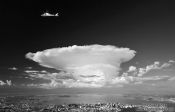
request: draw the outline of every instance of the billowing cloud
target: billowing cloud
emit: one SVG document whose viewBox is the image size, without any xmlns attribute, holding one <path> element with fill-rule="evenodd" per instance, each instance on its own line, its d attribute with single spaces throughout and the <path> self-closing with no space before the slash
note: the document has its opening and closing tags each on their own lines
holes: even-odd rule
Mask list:
<svg viewBox="0 0 175 112">
<path fill-rule="evenodd" d="M 125 73 L 124 71 L 120 77 L 117 77 L 111 81 L 114 83 L 118 83 L 127 84 L 133 83 L 137 84 L 141 84 L 146 81 L 156 81 L 165 80 L 170 81 L 175 79 L 175 78 L 167 75 L 162 75 L 158 76 L 160 75 L 152 76 L 146 76 L 145 74 L 149 72 L 150 71 L 155 70 L 159 70 L 170 67 L 171 66 L 175 63 L 175 61 L 171 60 L 168 60 L 170 61 L 160 64 L 160 62 L 159 61 L 155 61 L 153 64 L 147 65 L 148 66 L 142 68 L 138 68 L 134 66 L 130 66 L 128 70 Z"/>
<path fill-rule="evenodd" d="M 128 72 L 132 72 L 136 71 L 137 68 L 134 66 L 130 66 Z"/>
<path fill-rule="evenodd" d="M 52 85 L 57 84 L 58 86 L 58 82 L 59 82 L 61 77 L 63 76 L 67 74 L 71 75 L 72 79 L 63 79 L 61 80 L 61 84 L 67 87 L 102 87 L 109 83 L 115 78 L 119 75 L 120 68 L 120 64 L 126 62 L 130 60 L 134 57 L 136 52 L 133 50 L 128 49 L 130 48 L 119 48 L 114 46 L 108 45 L 98 45 L 78 46 L 74 45 L 74 46 L 65 47 L 48 49 L 43 51 L 39 51 L 35 53 L 27 53 L 25 57 L 36 62 L 45 67 L 53 68 L 57 70 L 61 70 L 65 72 L 64 73 L 60 78 L 60 73 L 57 73 L 56 77 L 51 80 Z M 49 75 L 52 77 L 55 75 L 51 74 Z"/>
<path fill-rule="evenodd" d="M 12 81 L 10 80 L 6 80 L 6 82 L 5 82 L 1 80 L 0 81 L 0 86 L 6 86 L 4 85 L 11 86 L 12 85 Z"/>
<path fill-rule="evenodd" d="M 159 61 L 156 61 L 152 64 L 151 65 L 147 65 L 147 66 L 142 68 L 138 68 L 134 66 L 130 66 L 128 70 L 128 71 L 123 73 L 123 76 L 131 75 L 135 76 L 139 76 L 140 77 L 152 70 L 159 70 L 164 68 L 168 68 L 169 67 L 175 63 L 175 61 L 171 60 L 169 60 L 169 61 L 162 64 L 161 65 Z"/>
</svg>

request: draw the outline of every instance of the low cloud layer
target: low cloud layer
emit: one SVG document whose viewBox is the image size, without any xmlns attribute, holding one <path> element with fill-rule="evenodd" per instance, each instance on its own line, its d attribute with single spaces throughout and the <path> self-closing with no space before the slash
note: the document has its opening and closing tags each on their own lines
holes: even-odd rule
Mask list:
<svg viewBox="0 0 175 112">
<path fill-rule="evenodd" d="M 55 77 L 51 82 L 52 86 L 55 84 L 57 85 L 61 84 L 67 87 L 102 87 L 110 83 L 115 78 L 119 75 L 120 67 L 121 64 L 130 60 L 134 57 L 136 52 L 133 50 L 128 49 L 130 48 L 119 48 L 114 46 L 108 45 L 98 45 L 78 46 L 75 45 L 73 46 L 58 48 L 48 49 L 43 51 L 39 51 L 35 53 L 27 53 L 25 57 L 36 62 L 45 67 L 53 68 L 57 70 L 61 70 L 65 72 L 60 77 L 60 73 L 57 73 Z M 68 73 L 71 78 L 69 79 L 65 79 L 60 81 L 60 80 L 63 76 L 67 76 Z M 52 77 L 55 75 L 51 74 L 49 75 Z"/>
</svg>

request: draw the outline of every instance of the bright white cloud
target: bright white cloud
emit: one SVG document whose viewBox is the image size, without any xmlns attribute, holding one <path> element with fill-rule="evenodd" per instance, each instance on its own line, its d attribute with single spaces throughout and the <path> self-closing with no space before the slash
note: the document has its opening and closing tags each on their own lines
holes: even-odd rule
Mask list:
<svg viewBox="0 0 175 112">
<path fill-rule="evenodd" d="M 138 69 L 134 66 L 130 66 L 128 72 L 133 72 L 137 70 Z"/>
<path fill-rule="evenodd" d="M 79 46 L 73 45 L 75 46 L 72 46 L 60 48 L 46 49 L 48 50 L 41 51 L 34 53 L 27 53 L 25 57 L 39 63 L 41 65 L 46 67 L 53 68 L 57 70 L 62 70 L 67 72 L 61 75 L 58 72 L 56 75 L 52 74 L 48 75 L 37 75 L 38 78 L 43 78 L 52 79 L 50 85 L 51 86 L 59 85 L 61 83 L 55 83 L 63 77 L 63 76 L 67 76 L 68 73 L 71 78 L 72 79 L 62 79 L 61 82 L 62 85 L 68 87 L 100 87 L 104 86 L 108 83 L 111 83 L 112 80 L 118 76 L 120 69 L 120 64 L 126 62 L 130 60 L 134 57 L 136 52 L 133 50 L 128 49 L 130 48 L 119 48 L 114 46 L 108 45 L 95 45 L 83 46 Z M 36 77 L 36 75 L 32 75 L 30 76 Z"/>
</svg>

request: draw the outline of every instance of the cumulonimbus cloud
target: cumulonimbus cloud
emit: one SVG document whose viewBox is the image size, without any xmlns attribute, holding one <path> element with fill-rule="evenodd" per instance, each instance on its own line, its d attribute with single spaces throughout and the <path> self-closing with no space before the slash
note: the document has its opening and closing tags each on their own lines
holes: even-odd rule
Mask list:
<svg viewBox="0 0 175 112">
<path fill-rule="evenodd" d="M 35 53 L 28 52 L 25 57 L 36 62 L 45 67 L 53 68 L 57 70 L 62 70 L 72 75 L 73 79 L 71 79 L 63 81 L 63 84 L 70 87 L 76 87 L 74 86 L 85 87 L 91 87 L 89 86 L 100 87 L 105 86 L 106 84 L 111 82 L 113 78 L 117 77 L 119 73 L 120 69 L 120 64 L 128 61 L 132 59 L 135 55 L 136 51 L 132 50 L 128 48 L 119 48 L 115 46 L 109 45 L 93 45 L 79 46 L 75 45 L 73 46 L 65 47 L 48 49 L 43 51 L 39 51 Z"/>
</svg>

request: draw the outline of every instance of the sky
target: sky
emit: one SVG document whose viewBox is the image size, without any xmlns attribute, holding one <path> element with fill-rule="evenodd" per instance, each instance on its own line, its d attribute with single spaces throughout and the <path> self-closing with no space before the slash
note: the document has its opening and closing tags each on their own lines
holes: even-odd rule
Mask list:
<svg viewBox="0 0 175 112">
<path fill-rule="evenodd" d="M 1 55 L 0 56 L 0 90 L 6 93 L 10 91 L 14 93 L 29 91 L 34 90 L 35 92 L 40 91 L 58 93 L 73 93 L 77 91 L 81 93 L 101 92 L 108 93 L 109 91 L 112 93 L 137 93 L 152 94 L 156 93 L 169 94 L 173 94 L 175 89 L 174 84 L 175 86 L 175 43 L 174 34 L 175 28 L 175 13 L 174 2 L 161 0 L 157 1 L 153 1 L 149 0 L 145 1 L 117 1 L 113 2 L 91 1 L 71 1 L 67 2 L 59 1 L 44 1 L 40 2 L 32 1 L 25 1 L 3 2 L 0 8 L 1 15 L 0 28 L 1 35 L 0 42 Z M 47 12 L 53 16 L 43 16 L 42 15 Z M 59 16 L 54 16 L 57 12 Z"/>
</svg>

